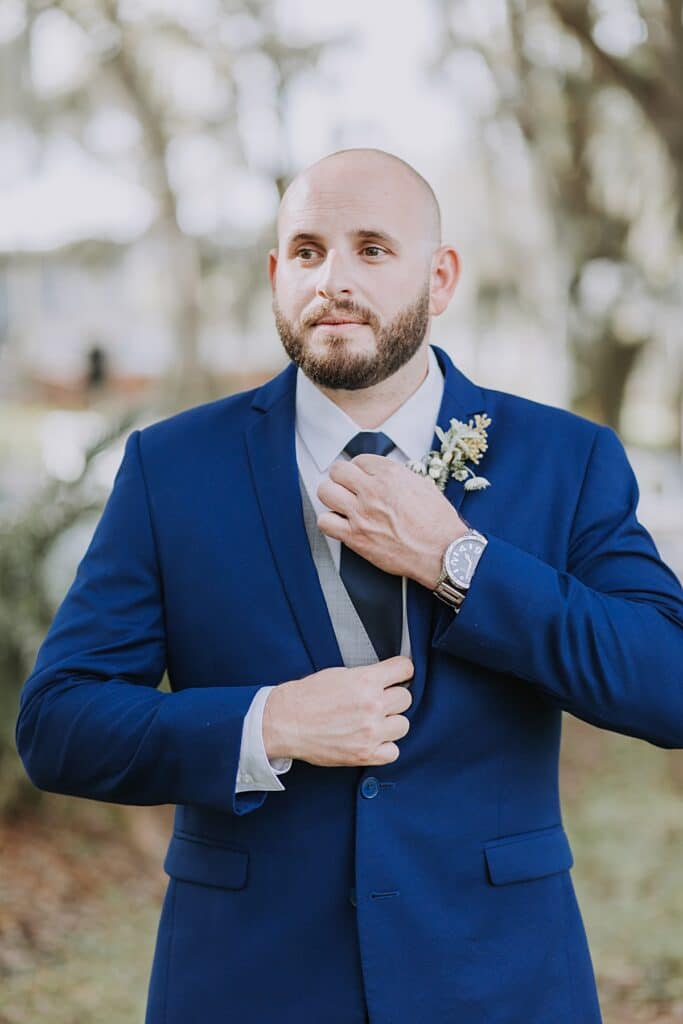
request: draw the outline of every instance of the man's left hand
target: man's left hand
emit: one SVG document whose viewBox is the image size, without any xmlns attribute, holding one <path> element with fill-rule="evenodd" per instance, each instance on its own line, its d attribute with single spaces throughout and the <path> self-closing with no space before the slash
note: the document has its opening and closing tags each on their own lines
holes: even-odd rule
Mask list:
<svg viewBox="0 0 683 1024">
<path fill-rule="evenodd" d="M 456 511 L 431 478 L 421 476 L 403 465 L 384 456 L 361 454 L 348 461 L 337 460 L 331 466 L 329 476 L 318 488 L 317 495 L 331 511 L 319 514 L 317 524 L 323 533 L 339 540 L 384 571 L 411 578 L 429 589 L 434 589 L 442 567 L 443 554 L 449 543 L 466 532 L 467 527 Z"/>
</svg>

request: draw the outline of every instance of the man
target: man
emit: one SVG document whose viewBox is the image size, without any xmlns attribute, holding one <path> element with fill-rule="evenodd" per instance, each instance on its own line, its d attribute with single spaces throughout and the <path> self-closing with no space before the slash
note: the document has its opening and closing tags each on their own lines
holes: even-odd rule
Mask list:
<svg viewBox="0 0 683 1024">
<path fill-rule="evenodd" d="M 600 1020 L 592 967 L 569 873 L 572 857 L 561 819 L 557 780 L 561 711 L 668 748 L 683 744 L 683 591 L 636 517 L 637 484 L 615 431 L 561 410 L 474 385 L 429 338 L 432 318 L 448 307 L 460 272 L 457 252 L 441 242 L 438 207 L 428 183 L 400 159 L 377 150 L 346 150 L 323 159 L 297 177 L 283 196 L 269 269 L 277 328 L 291 363 L 264 386 L 180 414 L 130 436 L 108 505 L 24 689 L 17 744 L 32 780 L 41 788 L 121 803 L 179 805 L 165 866 L 170 878 L 160 923 L 148 1004 L 147 1024 L 264 1024 L 433 1024 L 589 1024 Z M 167 667 L 173 693 L 155 689 Z"/>
</svg>

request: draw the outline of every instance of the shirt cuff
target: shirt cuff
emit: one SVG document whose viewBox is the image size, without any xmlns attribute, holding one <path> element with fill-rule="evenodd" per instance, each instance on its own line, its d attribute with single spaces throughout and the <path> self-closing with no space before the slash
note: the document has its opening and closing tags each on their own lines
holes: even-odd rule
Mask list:
<svg viewBox="0 0 683 1024">
<path fill-rule="evenodd" d="M 244 719 L 235 793 L 258 790 L 285 790 L 284 785 L 278 780 L 278 775 L 287 772 L 292 766 L 292 758 L 280 758 L 268 759 L 263 740 L 262 723 L 265 704 L 268 696 L 274 686 L 264 686 L 259 689 L 255 695 Z"/>
</svg>

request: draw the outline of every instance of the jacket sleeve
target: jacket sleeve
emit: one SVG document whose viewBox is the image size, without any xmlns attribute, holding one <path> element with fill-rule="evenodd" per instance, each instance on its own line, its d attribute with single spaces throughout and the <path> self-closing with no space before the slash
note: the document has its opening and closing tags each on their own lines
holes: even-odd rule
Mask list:
<svg viewBox="0 0 683 1024">
<path fill-rule="evenodd" d="M 219 685 L 167 693 L 157 690 L 166 666 L 166 641 L 162 587 L 139 447 L 139 430 L 131 434 L 109 498 L 75 578 L 38 653 L 35 666 L 22 691 L 16 731 L 17 748 L 33 784 L 48 791 L 126 804 L 190 803 L 239 814 L 253 810 L 266 800 L 266 792 L 235 793 L 243 720 L 260 685 Z"/>
<path fill-rule="evenodd" d="M 564 572 L 486 531 L 488 540 L 459 615 L 439 601 L 433 647 L 494 671 L 513 675 L 533 685 L 550 701 L 590 723 L 670 748 L 683 747 L 683 591 L 677 577 L 663 562 L 649 533 L 635 518 L 639 495 L 636 479 L 619 438 L 610 427 L 597 428 L 574 514 Z"/>
</svg>

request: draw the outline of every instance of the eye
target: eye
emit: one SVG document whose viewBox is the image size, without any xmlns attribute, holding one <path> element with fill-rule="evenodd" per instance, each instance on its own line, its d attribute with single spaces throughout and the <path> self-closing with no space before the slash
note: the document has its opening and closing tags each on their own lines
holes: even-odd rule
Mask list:
<svg viewBox="0 0 683 1024">
<path fill-rule="evenodd" d="M 307 247 L 303 247 L 296 251 L 296 256 L 302 258 L 307 261 L 308 261 L 306 257 L 301 254 L 308 253 L 312 253 L 314 256 L 317 255 L 313 249 Z"/>
<path fill-rule="evenodd" d="M 374 250 L 379 255 L 385 254 L 385 250 L 379 246 L 375 245 L 369 245 L 364 248 L 363 252 L 368 252 L 368 250 Z"/>
</svg>

